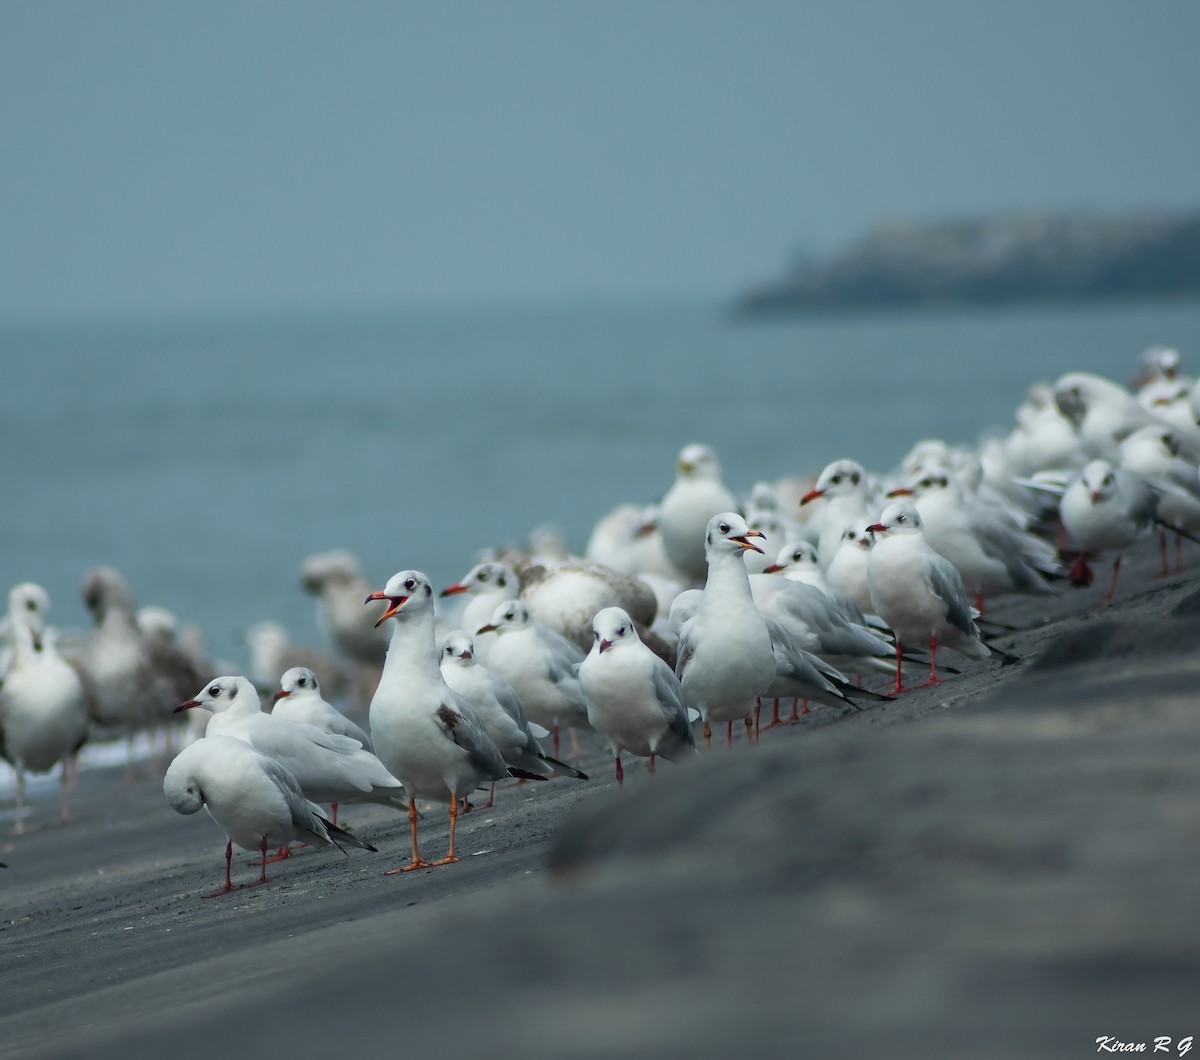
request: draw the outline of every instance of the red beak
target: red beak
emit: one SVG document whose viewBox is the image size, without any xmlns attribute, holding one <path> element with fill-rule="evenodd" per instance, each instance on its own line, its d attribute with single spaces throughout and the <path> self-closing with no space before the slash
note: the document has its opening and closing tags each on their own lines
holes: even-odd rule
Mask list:
<svg viewBox="0 0 1200 1060">
<path fill-rule="evenodd" d="M 179 706 L 174 709 L 173 713 L 180 713 L 192 708 L 199 707 L 202 705 L 198 700 L 191 699 L 181 703 Z"/>
<path fill-rule="evenodd" d="M 281 699 L 286 697 L 291 694 L 289 690 L 280 689 L 273 694 L 273 702 L 277 702 Z"/>
<path fill-rule="evenodd" d="M 1098 502 L 1101 498 L 1099 491 L 1091 490 L 1090 495 L 1091 501 L 1094 503 Z"/>
<path fill-rule="evenodd" d="M 608 648 L 612 646 L 612 642 L 602 638 L 600 639 L 598 653 L 602 653 Z"/>
<path fill-rule="evenodd" d="M 886 497 L 912 496 L 913 492 L 910 488 L 904 487 L 898 487 L 886 493 Z"/>
<path fill-rule="evenodd" d="M 814 500 L 823 496 L 825 491 L 822 489 L 818 489 L 814 488 L 809 490 L 801 499 L 799 503 L 802 506 Z"/>
<path fill-rule="evenodd" d="M 462 583 L 455 583 L 442 590 L 440 596 L 445 597 L 469 591 L 470 586 Z"/>
<path fill-rule="evenodd" d="M 476 631 L 476 635 L 480 635 L 489 632 L 494 632 L 498 628 L 494 625 L 489 623 L 485 625 Z"/>
<path fill-rule="evenodd" d="M 880 523 L 876 523 L 866 527 L 867 532 L 877 533 L 886 532 L 889 528 L 884 524 Z"/>
<path fill-rule="evenodd" d="M 777 573 L 783 571 L 784 567 L 776 563 L 777 564 L 771 564 L 763 569 L 763 573 Z"/>
</svg>

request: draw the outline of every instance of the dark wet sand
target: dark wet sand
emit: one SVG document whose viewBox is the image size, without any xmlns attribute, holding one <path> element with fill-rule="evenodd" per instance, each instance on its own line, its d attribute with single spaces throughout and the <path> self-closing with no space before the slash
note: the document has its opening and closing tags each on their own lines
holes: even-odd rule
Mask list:
<svg viewBox="0 0 1200 1060">
<path fill-rule="evenodd" d="M 1023 628 L 999 642 L 1025 660 L 1017 666 L 963 662 L 964 675 L 855 715 L 821 709 L 800 723 L 650 777 L 634 762 L 620 792 L 594 736 L 579 763 L 593 778 L 503 789 L 494 808 L 460 819 L 459 864 L 395 877 L 382 872 L 407 860 L 407 819 L 380 808 L 352 808 L 346 816 L 380 853 L 310 849 L 269 868 L 270 884 L 205 902 L 223 875 L 223 834 L 205 815 L 181 818 L 168 808 L 156 778 L 125 786 L 116 771 L 85 774 L 70 826 L 38 827 L 56 816 L 56 791 L 37 801 L 31 834 L 4 843 L 0 1040 L 5 1056 L 145 1057 L 408 1055 L 433 1048 L 450 1056 L 1047 1056 L 1094 1056 L 1101 1034 L 1135 1043 L 1200 1034 L 1200 650 L 1200 581 L 1193 573 L 1157 579 L 1157 549 L 1148 543 L 1126 560 L 1118 605 L 1097 611 L 1101 585 L 1048 599 L 1001 602 L 988 615 Z M 423 854 L 441 856 L 447 836 L 444 808 L 432 807 L 422 827 Z M 248 853 L 235 852 L 235 883 L 257 878 Z"/>
</svg>

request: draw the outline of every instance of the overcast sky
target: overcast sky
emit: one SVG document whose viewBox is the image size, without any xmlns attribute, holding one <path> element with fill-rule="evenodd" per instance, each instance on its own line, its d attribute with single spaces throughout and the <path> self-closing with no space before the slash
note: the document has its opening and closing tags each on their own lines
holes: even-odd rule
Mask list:
<svg viewBox="0 0 1200 1060">
<path fill-rule="evenodd" d="M 887 219 L 1058 207 L 1115 209 L 1196 205 L 1200 195 L 1200 145 L 1195 116 L 1200 93 L 1200 3 L 1095 0 L 688 2 L 662 0 L 328 3 L 209 0 L 193 3 L 8 1 L 0 5 L 0 316 L 207 313 L 264 309 L 446 306 L 671 297 L 724 297 L 778 270 L 797 247 L 825 248 Z"/>
</svg>

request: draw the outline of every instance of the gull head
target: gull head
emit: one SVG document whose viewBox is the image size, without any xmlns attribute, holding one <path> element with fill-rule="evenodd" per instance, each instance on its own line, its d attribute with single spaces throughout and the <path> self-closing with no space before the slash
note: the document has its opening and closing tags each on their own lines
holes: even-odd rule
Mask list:
<svg viewBox="0 0 1200 1060">
<path fill-rule="evenodd" d="M 1079 483 L 1093 505 L 1109 499 L 1116 493 L 1117 485 L 1114 470 L 1111 464 L 1102 460 L 1095 460 L 1088 463 L 1080 473 Z"/>
<path fill-rule="evenodd" d="M 793 541 L 786 544 L 779 553 L 775 562 L 764 568 L 763 573 L 778 573 L 793 569 L 800 570 L 814 570 L 820 567 L 816 550 L 810 543 L 799 541 Z"/>
<path fill-rule="evenodd" d="M 39 652 L 43 649 L 46 618 L 50 607 L 49 596 L 40 585 L 30 582 L 15 585 L 9 592 L 9 614 L 11 623 L 23 625 L 28 631 L 35 651 Z"/>
<path fill-rule="evenodd" d="M 214 713 L 219 713 L 233 709 L 239 709 L 257 712 L 261 710 L 257 692 L 249 680 L 243 676 L 222 676 L 209 681 L 205 687 L 195 698 L 185 701 L 175 708 L 174 713 L 179 713 L 195 707 L 205 708 Z"/>
<path fill-rule="evenodd" d="M 451 663 L 465 667 L 477 665 L 473 640 L 469 634 L 461 630 L 455 630 L 446 635 L 443 639 L 440 646 L 440 660 L 443 665 Z"/>
<path fill-rule="evenodd" d="M 913 505 L 905 501 L 898 501 L 888 506 L 883 512 L 878 522 L 870 525 L 865 529 L 876 534 L 905 535 L 922 533 L 922 525 L 919 513 Z"/>
<path fill-rule="evenodd" d="M 317 679 L 312 670 L 304 667 L 293 667 L 285 672 L 281 678 L 279 690 L 274 693 L 273 701 L 277 702 L 281 699 L 289 696 L 320 695 L 320 691 Z"/>
<path fill-rule="evenodd" d="M 593 616 L 592 627 L 595 638 L 594 642 L 598 655 L 620 645 L 641 640 L 630 617 L 624 610 L 618 607 L 608 607 L 600 610 Z"/>
<path fill-rule="evenodd" d="M 851 496 L 862 491 L 865 480 L 865 471 L 861 465 L 851 460 L 839 460 L 831 463 L 822 471 L 814 487 L 805 494 L 800 503 L 804 505 L 820 497 Z"/>
<path fill-rule="evenodd" d="M 511 591 L 514 597 L 519 587 L 517 576 L 510 567 L 502 563 L 490 561 L 480 563 L 473 567 L 461 581 L 446 587 L 440 595 L 444 597 L 477 590 L 488 590 Z"/>
<path fill-rule="evenodd" d="M 722 476 L 715 451 L 709 445 L 695 443 L 685 446 L 680 452 L 677 459 L 677 471 L 681 477 L 704 479 L 718 479 Z"/>
<path fill-rule="evenodd" d="M 763 532 L 751 528 L 741 516 L 733 512 L 725 512 L 714 516 L 709 521 L 706 532 L 706 555 L 710 558 L 716 555 L 742 555 L 749 550 L 763 555 L 764 550 L 752 542 L 749 538 L 758 538 L 765 539 Z"/>
<path fill-rule="evenodd" d="M 390 578 L 383 589 L 373 592 L 366 597 L 364 606 L 374 601 L 384 600 L 388 601 L 388 607 L 375 624 L 376 628 L 391 617 L 413 615 L 431 608 L 433 591 L 429 579 L 421 572 L 413 570 L 406 570 L 397 573 Z"/>
<path fill-rule="evenodd" d="M 514 599 L 502 603 L 498 605 L 492 617 L 491 622 L 479 628 L 476 633 L 477 636 L 489 632 L 500 634 L 526 628 L 532 625 L 532 619 L 527 607 L 522 601 Z"/>
</svg>

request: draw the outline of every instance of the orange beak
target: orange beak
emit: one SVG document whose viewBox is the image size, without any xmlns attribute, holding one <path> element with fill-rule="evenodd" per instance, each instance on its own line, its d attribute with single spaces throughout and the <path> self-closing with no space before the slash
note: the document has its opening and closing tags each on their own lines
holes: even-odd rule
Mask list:
<svg viewBox="0 0 1200 1060">
<path fill-rule="evenodd" d="M 765 551 L 746 539 L 752 537 L 756 537 L 765 539 L 765 535 L 760 531 L 751 529 L 747 531 L 745 535 L 738 537 L 731 537 L 730 540 L 736 542 L 745 550 L 752 550 L 764 555 Z"/>
<path fill-rule="evenodd" d="M 440 596 L 444 597 L 458 594 L 469 591 L 470 587 L 462 583 L 455 583 L 442 590 Z"/>
<path fill-rule="evenodd" d="M 913 492 L 912 489 L 905 487 L 898 487 L 892 490 L 891 490 L 886 493 L 886 497 L 912 496 Z"/>
<path fill-rule="evenodd" d="M 389 607 L 381 616 L 375 624 L 375 628 L 378 628 L 382 623 L 395 614 L 408 600 L 408 596 L 396 597 L 388 597 L 381 591 L 376 591 L 369 595 L 364 602 L 364 606 L 372 601 L 385 600 L 389 601 Z"/>
<path fill-rule="evenodd" d="M 818 489 L 814 488 L 809 490 L 801 499 L 799 503 L 803 506 L 808 503 L 823 496 L 825 491 L 822 489 Z"/>
</svg>

